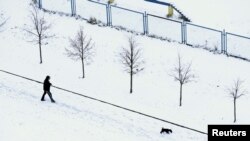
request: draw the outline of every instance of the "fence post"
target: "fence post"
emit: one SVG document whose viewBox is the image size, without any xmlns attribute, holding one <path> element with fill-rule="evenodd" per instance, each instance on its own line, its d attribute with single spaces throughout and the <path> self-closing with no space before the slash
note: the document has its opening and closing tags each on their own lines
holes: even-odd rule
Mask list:
<svg viewBox="0 0 250 141">
<path fill-rule="evenodd" d="M 76 15 L 76 0 L 74 0 L 74 15 Z"/>
<path fill-rule="evenodd" d="M 144 35 L 148 34 L 148 25 L 147 27 L 148 23 L 148 20 L 146 10 L 143 15 L 143 25 Z"/>
<path fill-rule="evenodd" d="M 109 26 L 112 26 L 112 9 L 110 3 L 109 6 Z"/>
<path fill-rule="evenodd" d="M 109 8 L 109 2 L 106 6 L 106 14 L 107 22 L 107 26 L 109 26 L 109 11 L 108 6 Z"/>
<path fill-rule="evenodd" d="M 225 53 L 225 42 L 224 33 L 224 29 L 221 33 L 221 53 Z"/>
<path fill-rule="evenodd" d="M 187 44 L 187 28 L 186 23 L 184 20 L 181 25 L 181 39 L 183 44 Z"/>
<path fill-rule="evenodd" d="M 227 46 L 226 43 L 227 45 L 227 39 L 225 30 L 224 28 L 221 34 L 221 48 L 222 52 L 220 52 L 226 54 L 227 52 L 227 48 L 226 50 Z"/>
<path fill-rule="evenodd" d="M 42 9 L 42 0 L 38 0 L 38 5 L 39 9 Z"/>
<path fill-rule="evenodd" d="M 147 30 L 146 34 L 149 34 L 149 30 L 148 21 L 148 14 L 146 14 L 146 19 L 145 17 L 146 23 L 146 32 Z"/>
<path fill-rule="evenodd" d="M 184 39 L 186 45 L 187 43 L 187 36 L 188 38 L 187 31 L 187 25 L 185 20 L 184 23 L 184 32 L 185 30 L 184 34 L 185 32 L 184 36 L 185 34 Z"/>
<path fill-rule="evenodd" d="M 76 4 L 75 0 L 71 0 L 71 10 L 72 16 L 75 16 L 76 14 Z"/>
<path fill-rule="evenodd" d="M 111 6 L 109 2 L 106 6 L 106 10 L 107 22 L 107 26 L 111 26 Z"/>
<path fill-rule="evenodd" d="M 73 0 L 71 0 L 71 13 L 72 17 L 74 12 L 73 11 Z"/>
<path fill-rule="evenodd" d="M 225 54 L 229 54 L 227 52 L 227 32 L 224 30 L 223 29 L 224 35 L 224 39 L 225 37 L 224 44 Z"/>
<path fill-rule="evenodd" d="M 184 20 L 181 24 L 181 40 L 183 44 L 184 42 L 184 25 L 183 24 Z"/>
</svg>

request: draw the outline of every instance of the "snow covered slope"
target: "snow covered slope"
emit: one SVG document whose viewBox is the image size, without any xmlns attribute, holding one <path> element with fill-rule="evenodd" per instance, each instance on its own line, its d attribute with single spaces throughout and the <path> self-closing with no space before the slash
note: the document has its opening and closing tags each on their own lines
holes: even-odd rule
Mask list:
<svg viewBox="0 0 250 141">
<path fill-rule="evenodd" d="M 169 140 L 181 140 L 185 137 L 185 140 L 205 140 L 206 136 L 199 134 L 195 135 L 192 131 L 188 131 L 160 122 L 152 120 L 151 119 L 127 112 L 108 106 L 77 97 L 61 91 L 53 91 L 57 100 L 57 104 L 50 103 L 49 101 L 43 102 L 39 101 L 41 86 L 36 84 L 29 83 L 28 81 L 11 77 L 8 75 L 1 74 L 0 91 L 0 101 L 1 110 L 0 115 L 1 117 L 0 140 L 15 141 L 21 140 L 30 141 L 36 140 L 37 141 L 53 141 L 57 140 L 64 141 L 79 141 L 83 140 L 102 141 L 111 141 L 115 140 L 126 141 L 136 141 L 140 140 L 145 141 L 151 141 L 156 140 L 160 141 Z M 173 134 L 169 135 L 163 135 L 159 134 L 161 126 L 167 126 L 173 129 Z"/>
</svg>

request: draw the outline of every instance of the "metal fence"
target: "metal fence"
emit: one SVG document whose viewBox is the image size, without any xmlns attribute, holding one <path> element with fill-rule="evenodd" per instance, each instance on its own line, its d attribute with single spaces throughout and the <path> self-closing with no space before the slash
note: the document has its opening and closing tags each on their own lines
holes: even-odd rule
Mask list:
<svg viewBox="0 0 250 141">
<path fill-rule="evenodd" d="M 50 10 L 61 12 L 69 13 L 73 16 L 78 15 L 88 20 L 91 16 L 95 18 L 103 23 L 108 26 L 114 26 L 141 33 L 146 35 L 158 37 L 178 42 L 199 48 L 203 48 L 214 52 L 221 53 L 231 56 L 244 59 L 250 61 L 250 37 L 248 37 L 227 32 L 224 30 L 220 30 L 185 22 L 186 21 L 178 21 L 155 15 L 150 14 L 145 12 L 141 12 L 126 8 L 90 0 L 38 0 L 38 7 Z"/>
<path fill-rule="evenodd" d="M 187 45 L 191 45 L 195 47 L 198 47 L 206 49 L 212 51 L 221 53 L 224 49 L 223 39 L 222 31 L 206 27 L 193 24 L 189 23 L 186 23 L 186 29 L 185 27 L 186 33 L 186 43 Z"/>
<path fill-rule="evenodd" d="M 225 41 L 226 39 L 225 44 L 226 42 L 225 46 L 227 55 L 232 56 L 239 58 L 244 59 L 249 61 L 250 59 L 250 37 L 247 37 L 240 35 L 235 34 L 227 32 L 226 31 L 225 38 L 226 36 Z"/>
<path fill-rule="evenodd" d="M 71 5 L 73 1 L 65 0 L 39 0 L 40 5 L 41 9 L 42 7 L 48 9 L 55 11 L 64 12 L 64 13 L 68 13 L 72 12 L 71 9 L 72 11 L 72 7 Z"/>
<path fill-rule="evenodd" d="M 144 13 L 136 11 L 121 7 L 111 5 L 110 8 L 110 21 L 112 26 L 121 26 L 134 31 L 144 33 Z"/>
<path fill-rule="evenodd" d="M 107 4 L 100 3 L 96 2 L 90 2 L 86 0 L 70 0 L 76 2 L 75 12 L 77 12 L 72 14 L 75 15 L 79 15 L 86 19 L 90 19 L 91 17 L 95 18 L 100 21 L 106 24 L 108 24 L 108 15 L 107 11 L 110 11 L 107 8 Z"/>
<path fill-rule="evenodd" d="M 162 17 L 150 14 L 147 14 L 147 25 L 148 29 L 147 30 L 149 35 L 154 35 L 169 39 L 170 40 L 179 41 L 177 42 L 182 42 L 182 22 L 174 20 L 169 19 Z M 155 26 L 156 25 L 158 26 Z"/>
</svg>

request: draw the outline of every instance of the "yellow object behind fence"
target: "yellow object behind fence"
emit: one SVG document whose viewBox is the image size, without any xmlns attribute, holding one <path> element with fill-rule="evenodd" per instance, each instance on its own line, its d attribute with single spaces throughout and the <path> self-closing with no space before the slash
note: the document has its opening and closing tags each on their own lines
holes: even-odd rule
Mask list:
<svg viewBox="0 0 250 141">
<path fill-rule="evenodd" d="M 114 2 L 116 0 L 108 0 L 109 5 L 110 4 Z"/>
<path fill-rule="evenodd" d="M 173 7 L 169 5 L 168 8 L 168 12 L 167 17 L 172 17 L 173 15 Z"/>
</svg>

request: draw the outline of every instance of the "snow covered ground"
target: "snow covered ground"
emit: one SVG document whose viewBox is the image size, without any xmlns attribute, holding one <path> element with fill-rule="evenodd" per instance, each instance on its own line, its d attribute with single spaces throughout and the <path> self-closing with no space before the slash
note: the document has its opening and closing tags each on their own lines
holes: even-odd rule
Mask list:
<svg viewBox="0 0 250 141">
<path fill-rule="evenodd" d="M 72 141 L 70 140 L 78 141 L 82 140 L 105 141 L 115 140 L 128 141 L 138 141 L 136 140 L 149 141 L 156 140 L 163 141 L 167 139 L 170 140 L 181 140 L 185 137 L 185 140 L 205 140 L 206 136 L 199 134 L 193 135 L 192 131 L 188 131 L 166 124 L 127 112 L 108 106 L 77 97 L 61 91 L 53 91 L 57 100 L 57 104 L 53 104 L 48 101 L 44 102 L 39 101 L 40 97 L 41 85 L 31 84 L 28 81 L 15 78 L 7 75 L 1 74 L 1 81 L 0 85 L 1 89 L 1 96 L 0 94 L 1 101 L 0 106 L 2 107 L 0 115 L 1 117 L 0 139 L 3 140 L 14 141 L 21 140 L 30 141 L 34 140 L 41 141 L 45 140 L 50 141 L 56 140 L 65 141 Z M 172 135 L 163 135 L 159 134 L 161 126 L 167 126 L 170 128 L 175 129 Z"/>
<path fill-rule="evenodd" d="M 233 124 L 233 104 L 227 90 L 236 78 L 241 78 L 244 82 L 245 90 L 250 84 L 248 78 L 250 78 L 250 63 L 237 59 L 227 57 L 223 55 L 218 55 L 199 49 L 195 49 L 173 42 L 171 43 L 143 36 L 136 36 L 138 42 L 143 51 L 143 57 L 145 61 L 145 70 L 135 77 L 134 94 L 129 94 L 129 76 L 124 72 L 118 56 L 121 48 L 127 46 L 127 38 L 131 34 L 106 27 L 100 27 L 69 17 L 45 14 L 46 19 L 53 24 L 51 32 L 57 36 L 48 41 L 48 45 L 43 46 L 43 53 L 44 63 L 39 65 L 39 57 L 38 46 L 27 42 L 28 37 L 22 29 L 30 24 L 29 17 L 29 0 L 19 1 L 6 1 L 0 0 L 1 9 L 9 19 L 0 35 L 0 68 L 15 73 L 42 81 L 48 75 L 52 76 L 51 81 L 54 85 L 78 92 L 161 118 L 206 132 L 208 124 Z M 1 73 L 0 74 L 0 140 L 8 140 L 12 141 L 21 140 L 29 141 L 38 140 L 84 140 L 103 141 L 107 140 L 142 141 L 168 140 L 175 141 L 191 140 L 204 141 L 208 138 L 204 135 L 144 117 L 85 99 L 54 89 L 51 91 L 58 104 L 52 104 L 48 101 L 40 102 L 42 91 L 41 85 Z M 86 67 L 86 78 L 82 80 L 80 62 L 75 62 L 68 58 L 65 51 L 69 46 L 69 37 L 73 38 L 79 27 L 83 25 L 85 33 L 92 38 L 95 43 L 95 55 L 91 64 Z M 192 61 L 192 68 L 196 76 L 195 81 L 184 86 L 183 101 L 183 106 L 179 108 L 179 85 L 169 76 L 176 63 L 179 52 L 186 63 Z M 250 113 L 247 107 L 250 107 L 249 94 L 238 100 L 237 115 L 237 124 L 250 124 Z M 164 135 L 159 134 L 161 127 L 171 128 L 174 134 Z"/>
</svg>

